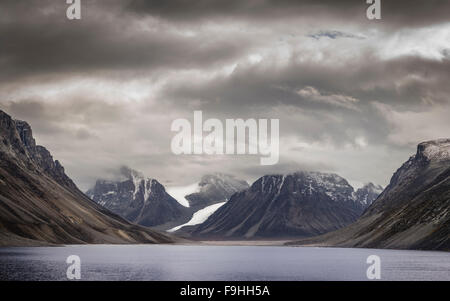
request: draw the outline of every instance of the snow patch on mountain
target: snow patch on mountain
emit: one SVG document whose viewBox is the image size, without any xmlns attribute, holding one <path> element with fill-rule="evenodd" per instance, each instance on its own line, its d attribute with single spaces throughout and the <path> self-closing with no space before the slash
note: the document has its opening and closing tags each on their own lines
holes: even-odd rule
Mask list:
<svg viewBox="0 0 450 301">
<path fill-rule="evenodd" d="M 152 191 L 152 185 L 154 184 L 155 180 L 153 179 L 146 179 L 142 182 L 144 182 L 144 202 L 147 202 L 149 198 Z"/>
<path fill-rule="evenodd" d="M 169 187 L 166 189 L 167 193 L 173 197 L 174 199 L 178 201 L 178 203 L 185 207 L 190 207 L 189 201 L 184 197 L 186 196 L 199 191 L 199 184 L 198 182 L 185 186 L 179 186 Z"/>
<path fill-rule="evenodd" d="M 209 206 L 199 210 L 193 214 L 192 218 L 186 223 L 175 227 L 169 230 L 166 231 L 168 232 L 174 232 L 186 226 L 191 226 L 195 225 L 200 224 L 206 221 L 210 215 L 211 215 L 222 206 L 227 202 L 225 201 L 226 202 L 222 202 L 215 204 Z"/>
<path fill-rule="evenodd" d="M 376 185 L 370 182 L 371 183 L 367 183 L 362 187 L 360 188 L 353 194 L 357 201 L 364 205 L 366 207 L 367 207 L 373 203 L 376 199 L 382 192 L 383 191 L 383 187 L 379 185 Z"/>
<path fill-rule="evenodd" d="M 379 194 L 383 191 L 383 187 L 369 183 L 356 190 L 351 186 L 347 180 L 337 174 L 307 171 L 302 171 L 284 175 L 271 175 L 263 176 L 259 183 L 261 192 L 266 193 L 274 192 L 274 199 L 276 199 L 284 189 L 286 177 L 291 177 L 301 185 L 297 187 L 297 191 L 291 191 L 292 194 L 299 195 L 310 196 L 317 193 L 324 193 L 331 199 L 336 202 L 351 202 L 355 204 L 355 206 L 365 208 L 373 202 Z"/>
</svg>

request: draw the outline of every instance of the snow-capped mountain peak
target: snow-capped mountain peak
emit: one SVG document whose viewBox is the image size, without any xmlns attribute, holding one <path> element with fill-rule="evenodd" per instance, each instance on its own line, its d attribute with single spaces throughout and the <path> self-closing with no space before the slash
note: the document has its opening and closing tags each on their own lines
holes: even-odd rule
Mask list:
<svg viewBox="0 0 450 301">
<path fill-rule="evenodd" d="M 374 183 L 369 182 L 355 192 L 355 197 L 357 201 L 367 207 L 373 203 L 377 197 L 381 194 L 383 190 L 383 186 L 372 184 Z"/>
<path fill-rule="evenodd" d="M 200 237 L 205 236 L 217 237 L 217 236 L 246 238 L 257 237 L 282 237 L 315 235 L 334 230 L 354 222 L 366 208 L 364 203 L 358 201 L 353 188 L 345 179 L 336 174 L 316 172 L 302 171 L 285 175 L 277 174 L 264 176 L 255 181 L 250 188 L 235 194 L 203 223 L 186 230 L 194 236 Z"/>
<path fill-rule="evenodd" d="M 171 187 L 167 189 L 168 193 L 174 197 L 182 205 L 189 208 L 193 213 L 192 218 L 186 223 L 180 224 L 176 227 L 173 228 L 169 231 L 176 231 L 186 226 L 192 226 L 203 222 L 212 214 L 224 204 L 225 204 L 232 195 L 249 187 L 248 182 L 235 178 L 234 176 L 222 173 L 216 173 L 212 174 L 204 175 L 199 182 L 187 186 Z"/>
<path fill-rule="evenodd" d="M 120 168 L 120 180 L 114 181 L 98 180 L 93 188 L 86 192 L 89 197 L 97 203 L 118 214 L 134 222 L 147 226 L 155 226 L 164 224 L 180 217 L 184 217 L 188 214 L 180 204 L 166 192 L 165 187 L 155 179 L 144 177 L 142 173 L 133 170 L 127 167 Z"/>
<path fill-rule="evenodd" d="M 424 158 L 430 161 L 431 160 L 439 161 L 442 160 L 450 160 L 450 139 L 436 139 L 438 140 L 433 140 L 420 143 L 417 148 L 416 158 Z"/>
<path fill-rule="evenodd" d="M 324 193 L 334 201 L 344 201 L 353 200 L 352 194 L 353 189 L 349 183 L 343 178 L 335 174 L 329 173 L 303 171 L 298 172 L 286 175 L 270 175 L 264 176 L 254 184 L 254 190 L 257 186 L 261 188 L 261 192 L 269 192 L 274 191 L 275 195 L 279 195 L 283 190 L 285 185 L 295 185 L 293 193 L 303 195 L 311 195 L 315 193 Z M 289 178 L 289 182 L 285 180 Z"/>
</svg>

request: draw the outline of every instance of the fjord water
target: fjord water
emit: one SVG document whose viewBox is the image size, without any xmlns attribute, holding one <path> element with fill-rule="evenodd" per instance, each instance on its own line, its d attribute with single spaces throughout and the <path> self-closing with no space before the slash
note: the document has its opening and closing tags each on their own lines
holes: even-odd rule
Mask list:
<svg viewBox="0 0 450 301">
<path fill-rule="evenodd" d="M 366 271 L 369 265 L 365 262 L 369 255 L 378 255 L 381 260 L 381 280 L 450 280 L 450 252 L 342 248 L 287 247 L 267 246 L 202 246 L 180 245 L 75 245 L 62 247 L 36 247 L 0 248 L 0 280 L 66 280 L 67 256 L 78 255 L 81 260 L 81 280 L 184 280 L 188 281 L 217 280 L 229 281 L 236 280 L 367 280 Z"/>
</svg>

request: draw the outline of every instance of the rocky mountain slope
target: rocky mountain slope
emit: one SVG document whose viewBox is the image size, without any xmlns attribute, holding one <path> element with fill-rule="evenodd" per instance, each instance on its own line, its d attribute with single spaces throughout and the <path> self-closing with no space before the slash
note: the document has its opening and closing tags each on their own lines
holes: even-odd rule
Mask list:
<svg viewBox="0 0 450 301">
<path fill-rule="evenodd" d="M 191 210 L 183 206 L 167 193 L 163 185 L 154 179 L 146 178 L 140 173 L 123 166 L 121 172 L 122 180 L 115 181 L 98 180 L 93 188 L 85 193 L 98 204 L 106 208 L 132 222 L 145 226 L 158 227 L 162 229 L 167 229 L 173 226 L 187 221 L 191 215 Z"/>
<path fill-rule="evenodd" d="M 226 238 L 281 238 L 305 236 L 311 236 L 331 231 L 345 226 L 355 221 L 367 206 L 356 198 L 354 190 L 345 179 L 335 174 L 330 174 L 315 172 L 299 172 L 288 175 L 269 175 L 262 177 L 252 184 L 250 188 L 241 192 L 235 193 L 227 203 L 221 207 L 203 223 L 190 229 L 191 235 L 195 237 L 200 237 L 221 239 Z"/>
<path fill-rule="evenodd" d="M 202 176 L 200 182 L 185 189 L 178 189 L 166 190 L 164 186 L 154 179 L 145 178 L 142 174 L 126 167 L 121 167 L 121 180 L 114 181 L 98 180 L 93 188 L 85 193 L 98 204 L 125 218 L 130 221 L 141 225 L 154 227 L 159 229 L 166 230 L 189 222 L 197 212 L 218 203 L 227 201 L 232 194 L 248 187 L 247 183 L 228 175 L 218 173 Z M 174 191 L 173 195 L 181 200 L 175 199 L 170 191 Z"/>
<path fill-rule="evenodd" d="M 358 221 L 347 227 L 315 238 L 294 242 L 294 244 L 315 244 L 335 246 L 383 248 L 417 249 L 450 250 L 450 139 L 439 139 L 418 144 L 416 155 L 409 158 L 393 175 L 388 186 L 371 206 L 365 212 Z"/>
<path fill-rule="evenodd" d="M 42 146 L 36 145 L 31 128 L 26 122 L 14 120 L 7 114 L 0 110 L 0 245 L 32 245 L 49 244 L 118 243 L 166 243 L 175 241 L 172 237 L 128 222 L 93 202 L 80 191 L 69 177 L 65 174 L 64 169 L 58 161 L 54 161 L 49 151 Z"/>
</svg>

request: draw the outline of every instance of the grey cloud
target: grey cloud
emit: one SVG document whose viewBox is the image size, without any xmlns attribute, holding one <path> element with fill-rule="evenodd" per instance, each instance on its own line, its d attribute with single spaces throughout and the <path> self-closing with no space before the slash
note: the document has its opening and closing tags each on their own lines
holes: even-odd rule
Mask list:
<svg viewBox="0 0 450 301">
<path fill-rule="evenodd" d="M 324 37 L 332 39 L 343 38 L 345 38 L 365 39 L 365 37 L 364 36 L 347 33 L 340 31 L 334 30 L 330 31 L 322 30 L 321 31 L 307 35 L 310 37 L 315 39 L 319 39 Z"/>
<path fill-rule="evenodd" d="M 448 95 L 449 89 L 445 79 L 450 77 L 450 61 L 436 61 L 415 57 L 405 57 L 383 61 L 370 56 L 356 58 L 343 68 L 309 63 L 293 63 L 279 69 L 262 66 L 258 67 L 252 66 L 235 70 L 230 76 L 220 76 L 206 82 L 167 87 L 161 98 L 170 99 L 179 107 L 185 105 L 186 110 L 190 99 L 201 99 L 202 103 L 199 108 L 204 110 L 211 116 L 234 116 L 242 118 L 263 118 L 268 115 L 274 118 L 280 118 L 282 134 L 296 134 L 309 141 L 333 141 L 336 146 L 354 142 L 355 136 L 363 135 L 372 143 L 380 144 L 391 143 L 386 139 L 392 129 L 371 103 L 375 101 L 390 104 L 399 110 L 409 110 L 422 111 L 434 104 L 444 104 L 449 102 Z M 288 109 L 279 109 L 284 106 Z"/>
<path fill-rule="evenodd" d="M 8 112 L 18 119 L 24 120 L 30 123 L 34 131 L 39 136 L 57 137 L 66 136 L 75 139 L 83 139 L 96 138 L 95 129 L 105 127 L 112 124 L 119 124 L 129 118 L 129 113 L 125 105 L 111 104 L 98 99 L 86 99 L 75 97 L 75 98 L 57 102 L 45 102 L 40 99 L 9 101 L 0 103 L 0 109 L 4 110 Z"/>
<path fill-rule="evenodd" d="M 332 105 L 333 106 L 341 107 L 353 110 L 358 110 L 356 104 L 360 101 L 353 97 L 345 95 L 339 94 L 331 94 L 325 95 L 313 87 L 307 86 L 295 92 L 304 99 L 308 101 L 323 103 Z"/>
<path fill-rule="evenodd" d="M 65 16 L 66 5 L 52 1 L 40 1 L 28 3 L 8 1 L 0 4 L 0 11 L 16 14 L 18 18 L 6 18 L 0 22 L 0 80 L 9 81 L 15 78 L 30 75 L 58 74 L 65 73 L 69 75 L 80 72 L 89 73 L 105 70 L 119 71 L 132 70 L 136 74 L 148 70 L 154 71 L 181 68 L 213 67 L 229 60 L 246 51 L 252 40 L 234 35 L 232 39 L 226 36 L 209 39 L 203 36 L 187 36 L 156 23 L 159 30 L 146 30 L 144 25 L 147 21 L 141 20 L 142 24 L 137 24 L 135 19 L 119 10 L 93 2 L 88 2 L 85 6 L 86 15 L 80 21 L 68 21 Z"/>
<path fill-rule="evenodd" d="M 76 131 L 76 138 L 80 140 L 85 140 L 95 138 L 97 138 L 98 137 L 89 130 L 85 128 L 81 128 Z"/>
<path fill-rule="evenodd" d="M 366 18 L 366 10 L 368 6 L 365 1 L 353 0 L 334 1 L 330 0 L 277 0 L 255 1 L 225 0 L 203 1 L 188 1 L 182 0 L 168 1 L 160 0 L 154 1 L 134 0 L 128 5 L 128 9 L 139 14 L 148 14 L 175 21 L 185 21 L 196 22 L 200 20 L 208 20 L 216 18 L 229 18 L 249 20 L 264 20 L 265 22 L 282 18 L 304 18 L 312 15 L 326 17 L 332 16 L 337 19 L 344 19 L 348 22 L 358 22 L 373 25 Z M 424 26 L 448 21 L 448 11 L 450 11 L 450 2 L 443 0 L 417 1 L 400 0 L 402 1 L 382 1 L 382 20 L 377 25 L 398 27 L 411 26 Z"/>
<path fill-rule="evenodd" d="M 150 70 L 156 73 L 169 69 L 214 68 L 230 62 L 248 52 L 258 41 L 244 30 L 241 34 L 188 36 L 179 33 L 184 29 L 198 32 L 205 20 L 213 20 L 222 16 L 234 17 L 251 22 L 269 22 L 291 16 L 296 20 L 312 15 L 325 26 L 333 21 L 342 19 L 344 14 L 349 23 L 364 27 L 366 4 L 360 1 L 311 1 L 265 1 L 257 2 L 235 1 L 112 1 L 83 1 L 83 18 L 79 21 L 70 21 L 65 18 L 65 10 L 68 6 L 63 2 L 41 0 L 32 2 L 20 1 L 2 1 L 0 8 L 1 19 L 0 26 L 0 79 L 7 82 L 28 75 L 40 76 L 49 73 L 59 77 L 62 72 L 67 74 L 133 70 L 137 75 Z M 383 4 L 383 12 L 386 16 L 380 24 L 398 20 L 408 22 L 443 21 L 440 16 L 447 18 L 446 8 L 449 4 L 443 1 L 416 2 L 412 1 L 390 1 Z M 337 30 L 323 30 L 309 35 L 315 38 L 361 37 L 361 35 Z M 164 22 L 148 23 L 147 16 L 161 17 L 168 20 L 167 27 Z M 180 19 L 190 19 L 190 25 L 175 25 L 169 22 Z M 158 25 L 158 31 L 145 30 L 145 24 L 150 27 Z M 270 23 L 263 25 L 256 23 L 250 26 L 271 28 Z M 349 16 L 358 16 L 356 21 Z M 227 26 L 224 20 L 218 22 Z"/>
<path fill-rule="evenodd" d="M 243 174 L 247 178 L 255 180 L 263 175 L 272 174 L 287 174 L 295 172 L 301 170 L 309 171 L 324 170 L 330 171 L 334 170 L 334 166 L 323 162 L 304 162 L 292 161 L 288 160 L 284 160 L 277 165 L 276 171 L 270 166 L 259 166 L 255 165 L 242 167 L 237 169 L 237 172 L 242 175 Z"/>
<path fill-rule="evenodd" d="M 448 91 L 446 80 L 450 75 L 450 60 L 437 61 L 416 57 L 404 57 L 387 60 L 381 60 L 369 53 L 353 58 L 346 63 L 344 69 L 341 65 L 335 66 L 326 64 L 306 62 L 299 63 L 295 61 L 281 68 L 270 64 L 238 68 L 230 76 L 219 76 L 208 81 L 199 83 L 189 83 L 166 87 L 163 97 L 174 98 L 181 106 L 185 99 L 200 99 L 206 102 L 204 108 L 208 110 L 208 102 L 213 106 L 217 106 L 223 110 L 235 108 L 238 103 L 240 111 L 247 107 L 281 104 L 290 105 L 295 105 L 307 108 L 329 110 L 329 104 L 317 102 L 303 101 L 296 92 L 307 87 L 312 87 L 327 94 L 340 95 L 358 99 L 362 105 L 370 101 L 393 102 L 400 106 L 419 107 L 423 104 L 423 97 L 442 91 Z M 448 98 L 440 101 L 447 102 Z"/>
</svg>

